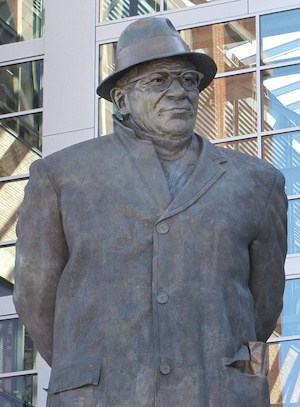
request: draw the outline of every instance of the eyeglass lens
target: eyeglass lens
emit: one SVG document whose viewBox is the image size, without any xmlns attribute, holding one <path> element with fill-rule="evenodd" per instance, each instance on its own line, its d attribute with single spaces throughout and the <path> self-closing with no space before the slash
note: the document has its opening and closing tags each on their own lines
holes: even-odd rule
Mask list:
<svg viewBox="0 0 300 407">
<path fill-rule="evenodd" d="M 145 88 L 149 88 L 153 90 L 158 92 L 163 91 L 169 88 L 171 84 L 174 79 L 178 79 L 180 81 L 181 85 L 184 89 L 189 91 L 197 89 L 203 76 L 202 74 L 196 71 L 185 71 L 179 74 L 174 74 L 170 72 L 164 71 L 159 72 L 154 72 L 144 76 L 136 79 L 135 81 L 140 81 L 141 86 Z"/>
</svg>

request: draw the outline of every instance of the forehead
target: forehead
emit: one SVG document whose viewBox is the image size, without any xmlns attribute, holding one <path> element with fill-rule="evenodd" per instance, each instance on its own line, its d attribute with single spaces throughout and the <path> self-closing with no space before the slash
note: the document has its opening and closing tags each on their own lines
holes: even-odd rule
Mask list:
<svg viewBox="0 0 300 407">
<path fill-rule="evenodd" d="M 193 63 L 187 59 L 178 57 L 176 58 L 165 58 L 160 60 L 152 61 L 148 63 L 145 63 L 136 67 L 136 75 L 142 75 L 151 72 L 163 70 L 172 70 L 179 71 L 189 69 L 195 69 L 195 67 Z"/>
</svg>

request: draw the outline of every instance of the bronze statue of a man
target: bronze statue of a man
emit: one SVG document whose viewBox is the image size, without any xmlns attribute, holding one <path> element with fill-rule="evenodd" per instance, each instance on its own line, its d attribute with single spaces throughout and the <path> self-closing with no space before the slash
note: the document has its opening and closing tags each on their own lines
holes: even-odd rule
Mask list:
<svg viewBox="0 0 300 407">
<path fill-rule="evenodd" d="M 118 41 L 115 72 L 100 84 L 97 91 L 100 96 L 112 101 L 119 110 L 119 119 L 114 118 L 114 134 L 80 143 L 33 163 L 19 219 L 14 300 L 19 314 L 42 355 L 52 368 L 48 392 L 48 407 L 269 407 L 265 342 L 271 334 L 282 307 L 286 245 L 286 201 L 283 176 L 274 167 L 263 161 L 228 149 L 217 148 L 194 132 L 199 93 L 215 78 L 216 65 L 208 55 L 191 52 L 168 19 L 151 17 L 138 20 L 127 27 Z"/>
</svg>

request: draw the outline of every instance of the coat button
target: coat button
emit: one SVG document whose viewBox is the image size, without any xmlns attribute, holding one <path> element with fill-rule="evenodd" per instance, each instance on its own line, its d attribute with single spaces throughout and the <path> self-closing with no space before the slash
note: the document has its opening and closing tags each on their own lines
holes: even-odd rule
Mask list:
<svg viewBox="0 0 300 407">
<path fill-rule="evenodd" d="M 171 368 L 169 364 L 165 363 L 162 363 L 160 366 L 160 370 L 161 374 L 166 375 L 167 375 L 171 372 Z"/>
<path fill-rule="evenodd" d="M 165 222 L 163 222 L 159 224 L 158 223 L 157 227 L 156 227 L 159 234 L 164 234 L 168 233 L 169 229 L 169 225 Z"/>
<path fill-rule="evenodd" d="M 165 292 L 159 292 L 158 294 L 157 292 L 156 298 L 157 302 L 161 304 L 163 304 L 167 303 L 169 299 L 169 295 Z"/>
</svg>

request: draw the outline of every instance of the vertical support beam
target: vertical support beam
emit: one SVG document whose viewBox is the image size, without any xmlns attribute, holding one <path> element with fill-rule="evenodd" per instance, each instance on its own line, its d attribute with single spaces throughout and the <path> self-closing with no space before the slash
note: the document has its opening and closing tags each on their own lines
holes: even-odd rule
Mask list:
<svg viewBox="0 0 300 407">
<path fill-rule="evenodd" d="M 62 2 L 58 0 L 50 0 L 45 9 L 45 48 L 44 71 L 44 122 L 43 129 L 44 155 L 73 143 L 72 133 L 75 132 L 74 143 L 94 137 L 95 67 L 95 52 L 96 0 L 66 0 Z"/>
</svg>

